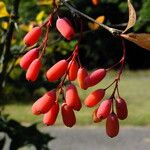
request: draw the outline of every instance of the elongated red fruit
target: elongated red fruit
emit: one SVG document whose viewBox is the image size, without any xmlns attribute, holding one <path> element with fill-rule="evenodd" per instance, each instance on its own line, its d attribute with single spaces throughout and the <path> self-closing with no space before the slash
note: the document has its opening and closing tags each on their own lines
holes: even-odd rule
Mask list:
<svg viewBox="0 0 150 150">
<path fill-rule="evenodd" d="M 86 69 L 84 68 L 80 68 L 78 69 L 77 78 L 80 89 L 81 88 L 85 90 L 88 88 L 85 82 L 85 79 L 88 75 L 88 73 Z"/>
<path fill-rule="evenodd" d="M 29 66 L 33 61 L 34 60 L 38 58 L 39 54 L 39 49 L 37 48 L 33 48 L 35 49 L 32 49 L 29 51 L 21 58 L 20 63 L 21 68 L 24 68 L 22 69 L 27 70 Z"/>
<path fill-rule="evenodd" d="M 30 65 L 26 73 L 26 79 L 29 81 L 35 81 L 37 78 L 42 65 L 41 60 L 37 58 L 38 59 L 33 60 L 33 61 Z"/>
<path fill-rule="evenodd" d="M 47 113 L 54 104 L 56 99 L 56 91 L 54 90 L 52 90 L 46 93 L 40 98 L 32 105 L 32 113 L 36 115 L 43 114 Z"/>
<path fill-rule="evenodd" d="M 102 121 L 102 118 L 98 118 L 97 116 L 97 112 L 98 108 L 94 110 L 92 117 L 93 122 L 97 123 Z"/>
<path fill-rule="evenodd" d="M 111 113 L 107 118 L 106 123 L 106 132 L 108 136 L 112 138 L 118 135 L 119 131 L 119 123 L 117 115 L 115 113 Z"/>
<path fill-rule="evenodd" d="M 53 125 L 56 121 L 59 111 L 59 104 L 56 102 L 55 102 L 50 109 L 45 115 L 44 113 L 43 123 L 49 126 L 49 125 Z"/>
<path fill-rule="evenodd" d="M 74 28 L 72 26 L 70 21 L 66 18 L 58 18 L 56 22 L 56 26 L 58 30 L 62 35 L 64 37 L 68 40 L 71 40 L 75 33 Z"/>
<path fill-rule="evenodd" d="M 29 46 L 33 46 L 39 39 L 42 34 L 42 31 L 40 27 L 34 27 L 33 29 L 26 34 L 23 40 L 26 45 Z"/>
<path fill-rule="evenodd" d="M 61 107 L 61 111 L 62 117 L 64 123 L 67 127 L 71 127 L 76 123 L 76 119 L 73 109 L 65 103 L 63 103 Z"/>
<path fill-rule="evenodd" d="M 66 104 L 71 107 L 75 110 L 79 111 L 81 109 L 82 105 L 76 88 L 73 84 L 71 84 L 67 86 L 65 100 L 66 100 Z"/>
<path fill-rule="evenodd" d="M 120 98 L 119 97 L 116 101 L 116 112 L 119 119 L 122 120 L 126 119 L 128 115 L 128 112 L 127 105 L 124 99 Z"/>
<path fill-rule="evenodd" d="M 112 101 L 109 99 L 105 100 L 100 104 L 100 105 L 97 111 L 97 117 L 103 119 L 107 118 L 110 113 L 112 104 Z"/>
<path fill-rule="evenodd" d="M 92 107 L 98 104 L 103 98 L 105 94 L 105 90 L 101 89 L 98 89 L 94 91 L 88 95 L 84 102 L 84 104 L 88 107 Z"/>
<path fill-rule="evenodd" d="M 104 69 L 98 69 L 96 70 L 90 74 L 90 75 L 86 77 L 85 82 L 87 83 L 88 87 L 90 87 L 95 85 L 99 83 L 106 75 L 106 70 Z"/>
<path fill-rule="evenodd" d="M 73 81 L 77 78 L 78 66 L 77 62 L 74 60 L 70 62 L 68 66 L 69 67 L 68 78 L 70 81 Z"/>
<path fill-rule="evenodd" d="M 66 60 L 62 60 L 58 62 L 54 65 L 46 72 L 46 76 L 48 80 L 48 81 L 53 82 L 54 82 L 59 79 L 64 75 L 66 71 L 68 66 L 68 62 Z"/>
</svg>

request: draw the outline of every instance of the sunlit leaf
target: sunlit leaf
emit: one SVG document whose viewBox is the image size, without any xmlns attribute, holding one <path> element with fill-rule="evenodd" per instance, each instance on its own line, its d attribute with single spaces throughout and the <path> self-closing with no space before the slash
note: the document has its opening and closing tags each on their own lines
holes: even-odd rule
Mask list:
<svg viewBox="0 0 150 150">
<path fill-rule="evenodd" d="M 19 65 L 21 58 L 20 56 L 15 62 L 15 65 Z"/>
<path fill-rule="evenodd" d="M 9 13 L 8 13 L 5 5 L 4 2 L 0 1 L 0 18 L 4 17 L 8 17 L 9 15 Z"/>
<path fill-rule="evenodd" d="M 90 29 L 95 30 L 97 30 L 99 27 L 99 25 L 95 23 L 90 23 L 88 24 Z M 105 16 L 100 16 L 96 18 L 96 21 L 100 23 L 103 23 L 105 19 Z"/>
<path fill-rule="evenodd" d="M 34 22 L 30 22 L 30 24 L 29 25 L 23 24 L 22 24 L 18 27 L 22 30 L 27 32 L 31 30 L 36 23 Z"/>
<path fill-rule="evenodd" d="M 38 5 L 52 5 L 53 4 L 53 0 L 38 0 L 37 4 L 38 2 Z M 56 0 L 56 4 L 58 5 L 60 0 Z"/>
<path fill-rule="evenodd" d="M 8 22 L 4 21 L 1 23 L 2 28 L 6 30 L 8 27 Z"/>
<path fill-rule="evenodd" d="M 121 38 L 122 37 L 138 45 L 139 46 L 148 50 L 150 50 L 150 34 L 148 33 L 136 33 L 138 34 L 134 33 L 130 33 L 128 34 L 121 34 Z"/>
<path fill-rule="evenodd" d="M 129 18 L 128 23 L 126 29 L 122 32 L 124 33 L 128 30 L 135 25 L 136 21 L 136 13 L 134 8 L 130 0 L 128 0 L 128 4 L 129 14 Z"/>
<path fill-rule="evenodd" d="M 36 17 L 36 21 L 39 21 L 37 22 L 42 21 L 43 17 L 44 17 L 45 13 L 44 11 L 40 11 L 37 15 Z"/>
</svg>

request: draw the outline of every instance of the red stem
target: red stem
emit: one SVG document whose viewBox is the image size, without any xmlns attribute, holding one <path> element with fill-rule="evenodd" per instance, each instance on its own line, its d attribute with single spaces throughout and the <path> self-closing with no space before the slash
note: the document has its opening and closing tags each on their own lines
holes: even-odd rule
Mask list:
<svg viewBox="0 0 150 150">
<path fill-rule="evenodd" d="M 47 27 L 44 41 L 43 42 L 40 46 L 39 49 L 41 49 L 43 47 L 41 54 L 40 54 L 39 58 L 42 58 L 43 54 L 44 55 L 47 45 L 48 40 L 48 36 L 50 29 L 51 24 L 50 20 L 47 24 Z"/>
<path fill-rule="evenodd" d="M 115 92 L 116 94 L 116 90 L 119 97 L 120 97 L 119 91 L 118 84 L 120 80 L 121 75 L 123 71 L 125 64 L 126 51 L 125 44 L 124 40 L 122 38 L 123 51 L 123 55 L 121 61 L 120 59 L 121 66 L 117 75 L 117 76 L 113 82 L 106 88 L 105 89 L 105 90 L 109 88 L 110 87 L 115 83 L 115 85 L 112 95 L 110 97 L 111 99 L 115 98 Z"/>
</svg>

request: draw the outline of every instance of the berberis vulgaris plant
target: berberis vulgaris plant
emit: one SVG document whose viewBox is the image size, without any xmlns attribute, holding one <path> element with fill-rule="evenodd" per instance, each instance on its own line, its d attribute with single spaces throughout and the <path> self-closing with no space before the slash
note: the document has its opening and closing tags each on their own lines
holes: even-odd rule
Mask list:
<svg viewBox="0 0 150 150">
<path fill-rule="evenodd" d="M 96 107 L 92 115 L 93 122 L 97 123 L 106 120 L 106 132 L 109 137 L 114 137 L 118 135 L 119 131 L 119 120 L 123 120 L 127 118 L 128 114 L 127 105 L 125 99 L 121 97 L 119 90 L 119 83 L 125 64 L 126 50 L 124 40 L 124 38 L 133 42 L 146 49 L 150 49 L 149 40 L 149 35 L 144 33 L 138 34 L 133 33 L 125 34 L 126 31 L 133 27 L 136 21 L 136 13 L 130 1 L 128 0 L 129 18 L 126 29 L 123 31 L 118 29 L 112 28 L 102 23 L 97 19 L 96 20 L 79 11 L 72 5 L 70 1 L 66 0 L 62 0 L 58 1 L 53 0 L 53 10 L 50 14 L 46 21 L 40 26 L 36 26 L 30 31 L 26 34 L 23 40 L 27 47 L 31 47 L 29 51 L 23 56 L 20 62 L 20 66 L 26 71 L 26 79 L 31 82 L 35 82 L 38 77 L 42 64 L 43 57 L 46 52 L 48 37 L 52 24 L 55 22 L 58 31 L 68 42 L 75 38 L 78 38 L 76 31 L 71 22 L 66 16 L 59 16 L 59 12 L 62 7 L 66 7 L 69 11 L 77 15 L 78 15 L 80 21 L 79 25 L 80 29 L 80 35 L 78 40 L 71 55 L 68 59 L 63 59 L 59 61 L 48 69 L 45 75 L 48 81 L 46 82 L 54 82 L 58 80 L 60 81 L 58 85 L 53 89 L 49 91 L 37 100 L 35 102 L 32 107 L 32 114 L 37 115 L 44 114 L 43 123 L 49 126 L 54 124 L 57 118 L 59 112 L 61 113 L 63 122 L 67 127 L 71 127 L 75 125 L 76 121 L 75 111 L 80 111 L 82 104 L 80 98 L 78 94 L 77 88 L 72 81 L 77 80 L 78 84 L 80 88 L 85 90 L 89 88 L 94 86 L 103 80 L 105 77 L 114 67 L 119 66 L 118 72 L 114 80 L 110 85 L 103 89 L 98 89 L 94 91 L 87 96 L 84 101 L 84 105 L 88 107 Z M 104 28 L 105 30 L 109 31 L 112 35 L 122 39 L 122 50 L 123 54 L 119 62 L 113 64 L 113 66 L 106 68 L 99 68 L 94 71 L 89 73 L 87 69 L 81 64 L 79 55 L 80 47 L 80 43 L 82 39 L 82 35 L 85 33 L 82 30 L 82 17 L 83 17 L 93 22 L 97 25 Z M 114 87 L 112 93 L 107 99 L 103 99 L 107 91 L 110 87 Z M 38 47 L 34 46 L 39 40 L 43 35 L 45 35 L 44 39 L 40 40 L 41 42 Z M 93 5 L 97 5 L 100 1 L 93 1 Z M 60 96 L 61 98 L 61 102 L 59 102 Z"/>
</svg>

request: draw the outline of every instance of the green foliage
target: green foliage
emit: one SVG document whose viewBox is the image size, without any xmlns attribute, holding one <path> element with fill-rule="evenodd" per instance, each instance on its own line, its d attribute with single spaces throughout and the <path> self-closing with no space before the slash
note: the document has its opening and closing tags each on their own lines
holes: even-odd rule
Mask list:
<svg viewBox="0 0 150 150">
<path fill-rule="evenodd" d="M 138 14 L 139 14 L 139 17 L 137 21 L 137 25 L 135 27 L 136 32 L 137 31 L 141 29 L 143 27 L 145 27 L 145 31 L 148 32 L 150 32 L 150 26 L 149 28 L 150 18 L 150 12 L 149 14 L 150 10 L 150 1 L 148 0 L 144 0 L 144 3 L 143 3 L 141 8 Z"/>
</svg>

